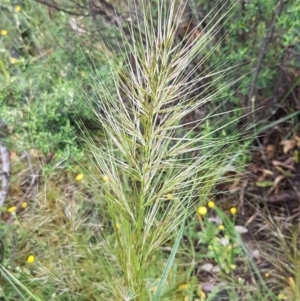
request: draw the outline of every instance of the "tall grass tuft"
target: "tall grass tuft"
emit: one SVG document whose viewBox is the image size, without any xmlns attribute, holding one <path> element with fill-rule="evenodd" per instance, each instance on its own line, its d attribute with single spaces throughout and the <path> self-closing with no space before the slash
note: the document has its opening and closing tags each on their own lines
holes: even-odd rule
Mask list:
<svg viewBox="0 0 300 301">
<path fill-rule="evenodd" d="M 130 16 L 126 25 L 119 28 L 123 38 L 119 48 L 112 52 L 103 50 L 113 88 L 107 86 L 95 74 L 90 77 L 92 87 L 98 96 L 86 98 L 105 134 L 105 140 L 98 144 L 87 133 L 85 138 L 99 174 L 94 176 L 95 180 L 101 179 L 101 188 L 104 192 L 105 203 L 111 224 L 101 242 L 104 263 L 101 271 L 107 280 L 100 284 L 112 300 L 160 300 L 163 296 L 169 273 L 176 257 L 176 252 L 188 217 L 195 213 L 195 208 L 206 202 L 211 195 L 216 184 L 222 180 L 226 171 L 232 170 L 236 154 L 237 132 L 226 135 L 220 134 L 228 125 L 226 118 L 233 112 L 222 112 L 216 104 L 220 97 L 236 83 L 235 79 L 225 84 L 223 79 L 233 71 L 235 67 L 221 69 L 207 66 L 207 59 L 218 44 L 213 39 L 234 10 L 230 9 L 221 19 L 217 19 L 219 3 L 214 9 L 203 31 L 201 24 L 187 31 L 179 39 L 178 34 L 185 11 L 185 4 L 181 1 L 158 0 L 135 2 L 134 9 L 136 18 Z M 155 260 L 157 254 L 169 255 L 163 266 L 158 266 Z M 203 117 L 196 121 L 190 122 L 188 117 L 196 111 Z"/>
</svg>

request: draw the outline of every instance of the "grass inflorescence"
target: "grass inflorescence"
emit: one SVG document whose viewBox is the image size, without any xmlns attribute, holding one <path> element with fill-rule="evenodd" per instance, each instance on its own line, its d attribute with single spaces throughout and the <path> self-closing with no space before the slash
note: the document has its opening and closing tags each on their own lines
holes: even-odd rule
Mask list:
<svg viewBox="0 0 300 301">
<path fill-rule="evenodd" d="M 101 188 L 103 192 L 108 215 L 111 222 L 112 235 L 103 241 L 103 255 L 107 262 L 106 268 L 103 272 L 108 278 L 105 284 L 107 290 L 115 300 L 159 300 L 163 295 L 168 275 L 173 264 L 186 219 L 194 213 L 199 205 L 207 201 L 213 192 L 213 188 L 226 172 L 233 169 L 234 156 L 233 152 L 239 137 L 237 133 L 222 136 L 221 132 L 226 128 L 226 113 L 213 109 L 196 122 L 190 123 L 186 118 L 196 110 L 207 110 L 209 103 L 218 101 L 221 93 L 237 81 L 221 84 L 217 90 L 215 83 L 232 71 L 216 69 L 211 66 L 208 70 L 200 71 L 210 53 L 214 36 L 220 29 L 220 20 L 215 19 L 207 26 L 208 30 L 198 33 L 198 26 L 188 32 L 179 41 L 177 34 L 186 6 L 179 2 L 157 1 L 155 10 L 144 0 L 140 6 L 136 6 L 136 14 L 143 17 L 137 24 L 129 20 L 125 31 L 130 33 L 130 40 L 121 26 L 120 31 L 123 35 L 121 47 L 124 55 L 119 57 L 111 53 L 106 53 L 107 66 L 114 87 L 113 91 L 107 89 L 106 85 L 95 75 L 91 74 L 91 84 L 98 97 L 87 97 L 88 102 L 104 132 L 105 139 L 100 145 L 87 135 L 85 140 L 89 146 L 90 154 L 94 159 L 97 174 L 92 174 L 95 180 L 102 176 Z M 172 241 L 169 257 L 164 266 L 158 266 L 151 260 L 161 248 Z M 158 15 L 153 16 L 154 10 Z"/>
</svg>

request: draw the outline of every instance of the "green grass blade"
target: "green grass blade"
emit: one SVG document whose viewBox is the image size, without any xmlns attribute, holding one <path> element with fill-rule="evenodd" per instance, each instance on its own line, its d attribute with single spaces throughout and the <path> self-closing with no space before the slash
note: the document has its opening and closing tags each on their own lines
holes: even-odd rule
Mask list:
<svg viewBox="0 0 300 301">
<path fill-rule="evenodd" d="M 174 262 L 176 253 L 177 253 L 178 248 L 183 234 L 185 222 L 187 214 L 187 211 L 181 225 L 181 226 L 177 236 L 173 247 L 167 262 L 166 266 L 163 271 L 160 282 L 159 283 L 154 296 L 153 299 L 153 301 L 159 301 L 163 293 L 164 288 L 171 268 Z"/>
<path fill-rule="evenodd" d="M 16 278 L 4 267 L 1 264 L 0 267 L 0 271 L 2 275 L 11 285 L 20 296 L 24 300 L 29 300 L 42 301 L 44 300 L 37 296 Z M 20 290 L 19 288 L 21 288 L 31 299 L 26 298 Z"/>
</svg>

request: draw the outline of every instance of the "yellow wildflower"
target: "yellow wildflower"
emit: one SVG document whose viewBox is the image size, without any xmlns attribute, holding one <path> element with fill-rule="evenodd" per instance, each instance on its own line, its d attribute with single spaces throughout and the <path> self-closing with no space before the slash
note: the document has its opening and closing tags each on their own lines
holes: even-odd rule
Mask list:
<svg viewBox="0 0 300 301">
<path fill-rule="evenodd" d="M 21 209 L 22 207 L 23 209 L 27 207 L 27 202 L 23 202 L 21 205 Z"/>
<path fill-rule="evenodd" d="M 202 290 L 201 286 L 199 286 L 196 293 L 197 295 L 200 299 L 197 299 L 201 301 L 202 301 L 206 299 L 206 295 L 204 291 Z"/>
<path fill-rule="evenodd" d="M 199 300 L 205 300 L 206 298 L 206 293 L 203 291 L 202 291 L 200 296 L 198 297 L 202 298 Z"/>
<path fill-rule="evenodd" d="M 267 278 L 271 277 L 270 276 L 270 275 L 267 271 L 265 274 L 266 279 Z"/>
<path fill-rule="evenodd" d="M 119 230 L 121 226 L 120 226 L 119 222 L 118 224 L 117 222 L 115 226 L 117 230 Z"/>
<path fill-rule="evenodd" d="M 279 293 L 277 297 L 279 300 L 287 300 L 287 298 L 283 293 Z"/>
<path fill-rule="evenodd" d="M 230 268 L 233 270 L 236 270 L 237 266 L 234 264 L 230 264 Z"/>
<path fill-rule="evenodd" d="M 232 215 L 235 215 L 237 213 L 237 209 L 235 207 L 231 207 L 233 208 L 230 208 L 230 211 Z"/>
<path fill-rule="evenodd" d="M 11 64 L 15 64 L 17 60 L 15 59 L 17 58 L 11 57 L 10 60 Z"/>
<path fill-rule="evenodd" d="M 18 4 L 16 7 L 15 5 L 15 10 L 16 12 L 20 12 L 21 10 L 21 8 Z"/>
<path fill-rule="evenodd" d="M 211 208 L 215 207 L 215 205 L 214 201 L 209 201 L 208 203 L 208 207 Z"/>
<path fill-rule="evenodd" d="M 219 230 L 223 231 L 225 229 L 224 225 L 220 224 L 218 227 Z"/>
<path fill-rule="evenodd" d="M 202 206 L 198 208 L 198 213 L 203 216 L 207 214 L 207 208 L 204 206 Z"/>
<path fill-rule="evenodd" d="M 186 283 L 181 284 L 179 285 L 177 290 L 180 291 L 186 290 L 190 288 L 190 284 Z"/>
<path fill-rule="evenodd" d="M 0 33 L 2 36 L 6 36 L 8 32 L 6 31 L 8 30 L 4 30 L 4 29 L 0 31 Z"/>
<path fill-rule="evenodd" d="M 76 181 L 82 181 L 82 180 L 84 176 L 81 172 L 80 174 L 78 174 L 75 178 Z"/>
<path fill-rule="evenodd" d="M 16 206 L 12 206 L 8 208 L 7 211 L 7 212 L 12 213 L 16 211 Z"/>
<path fill-rule="evenodd" d="M 173 198 L 172 194 L 170 193 L 169 192 L 166 196 L 167 199 L 170 200 Z"/>
<path fill-rule="evenodd" d="M 109 181 L 109 177 L 107 175 L 103 175 L 102 178 L 102 179 L 104 182 L 108 182 Z"/>
<path fill-rule="evenodd" d="M 31 254 L 31 256 L 30 254 L 27 258 L 27 263 L 31 264 L 32 263 L 35 261 L 35 256 Z"/>
</svg>

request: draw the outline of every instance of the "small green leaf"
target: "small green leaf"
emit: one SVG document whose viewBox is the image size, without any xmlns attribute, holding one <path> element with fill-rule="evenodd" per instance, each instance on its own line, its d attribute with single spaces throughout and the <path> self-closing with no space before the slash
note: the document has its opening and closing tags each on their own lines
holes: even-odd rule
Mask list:
<svg viewBox="0 0 300 301">
<path fill-rule="evenodd" d="M 272 187 L 273 185 L 273 181 L 259 181 L 261 182 L 256 182 L 256 186 L 259 187 Z"/>
</svg>

